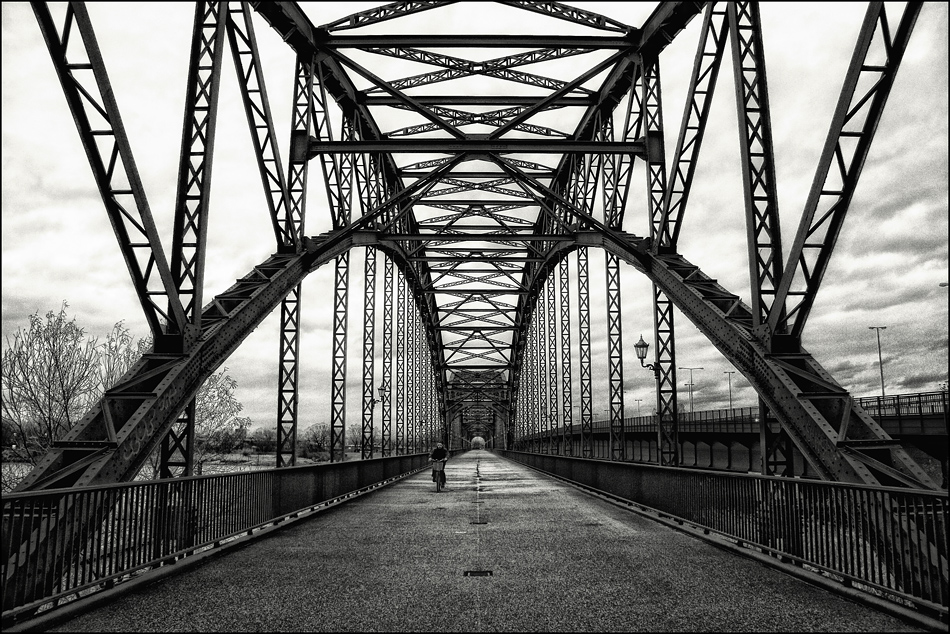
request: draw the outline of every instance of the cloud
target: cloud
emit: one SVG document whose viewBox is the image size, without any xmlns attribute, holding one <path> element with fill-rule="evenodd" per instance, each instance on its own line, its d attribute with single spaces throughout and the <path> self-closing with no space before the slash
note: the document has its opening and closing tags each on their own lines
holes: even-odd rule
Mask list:
<svg viewBox="0 0 950 634">
<path fill-rule="evenodd" d="M 908 391 L 932 389 L 947 376 L 947 291 L 935 285 L 947 279 L 947 6 L 941 3 L 925 3 L 804 337 L 806 347 L 846 387 L 859 396 L 879 391 L 875 340 L 867 325 L 887 325 L 883 340 L 887 386 Z M 5 335 L 24 325 L 29 314 L 57 308 L 64 299 L 90 334 L 101 336 L 120 318 L 139 336 L 146 334 L 145 322 L 35 20 L 25 3 L 3 3 L 2 326 Z M 91 3 L 90 10 L 165 252 L 170 253 L 192 6 L 161 3 Z M 762 13 L 771 98 L 781 225 L 786 252 L 793 241 L 864 9 L 849 3 L 765 4 Z M 678 246 L 685 257 L 747 301 L 751 296 L 732 71 L 725 61 Z M 209 230 L 205 301 L 273 253 L 274 240 L 231 63 L 228 59 L 223 70 Z M 301 344 L 301 422 L 328 420 L 333 264 L 316 271 L 304 284 Z M 269 316 L 227 361 L 247 414 L 259 425 L 275 425 L 280 317 Z M 641 398 L 644 412 L 655 399 L 652 373 L 641 368 L 631 349 L 641 333 L 652 346 L 652 283 L 623 265 L 624 377 L 628 399 Z M 683 315 L 677 313 L 676 365 L 705 368 L 694 372 L 694 407 L 726 407 L 730 364 Z M 285 166 L 294 57 L 278 35 L 257 19 L 257 32 L 273 114 Z M 672 44 L 662 59 L 667 153 L 672 158 L 701 20 L 696 19 Z M 430 28 L 447 14 L 461 26 L 478 30 L 501 23 L 514 32 L 548 23 L 509 8 L 479 3 L 423 12 L 402 23 L 409 30 Z M 606 399 L 606 341 L 603 257 L 592 249 L 590 271 L 597 400 Z M 348 397 L 350 422 L 359 418 L 362 308 L 354 304 L 362 286 L 362 257 L 352 257 Z M 315 162 L 310 172 L 307 233 L 317 234 L 330 228 L 321 171 Z M 636 164 L 624 228 L 639 235 L 649 234 L 643 169 Z M 590 3 L 583 6 L 638 26 L 654 7 L 645 3 Z M 304 8 L 318 25 L 377 3 L 308 3 Z M 741 374 L 733 374 L 734 404 L 753 405 L 756 397 Z M 546 125 L 566 126 L 575 114 L 553 110 L 542 119 Z M 398 112 L 380 110 L 390 116 L 383 128 L 407 125 Z M 384 22 L 373 29 L 385 33 L 403 20 Z M 418 64 L 400 64 L 394 75 Z M 518 19 L 500 23 L 501 14 Z M 627 400 L 628 416 L 636 402 Z"/>
</svg>

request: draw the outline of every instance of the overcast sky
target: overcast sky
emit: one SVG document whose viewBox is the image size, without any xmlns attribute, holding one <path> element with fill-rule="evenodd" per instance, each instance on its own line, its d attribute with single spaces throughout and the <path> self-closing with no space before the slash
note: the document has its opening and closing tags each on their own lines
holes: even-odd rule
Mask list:
<svg viewBox="0 0 950 634">
<path fill-rule="evenodd" d="M 869 326 L 880 326 L 887 394 L 936 390 L 947 381 L 948 343 L 947 289 L 938 286 L 948 278 L 947 81 L 947 4 L 925 3 L 804 336 L 804 347 L 855 396 L 880 394 L 877 340 Z M 27 3 L 2 5 L 2 327 L 4 339 L 27 323 L 29 314 L 57 309 L 62 301 L 90 335 L 102 337 L 121 319 L 137 337 L 147 334 L 147 327 L 33 14 Z M 189 3 L 92 3 L 89 9 L 166 254 L 170 249 L 187 61 L 193 9 Z M 764 3 L 761 8 L 772 111 L 779 203 L 786 251 L 792 242 L 864 11 L 860 3 Z M 724 65 L 680 241 L 680 253 L 748 302 L 749 292 L 733 82 L 729 67 Z M 206 301 L 274 252 L 273 239 L 230 59 L 225 62 L 217 137 L 205 290 Z M 301 427 L 328 419 L 332 266 L 322 268 L 305 281 L 301 366 Z M 225 364 L 239 384 L 238 395 L 257 427 L 275 419 L 279 315 L 266 319 Z M 652 374 L 639 368 L 631 346 L 641 334 L 652 343 L 651 285 L 645 277 L 623 266 L 626 415 L 653 407 Z M 447 31 L 460 25 L 478 29 L 500 24 L 507 33 L 545 32 L 543 17 L 489 3 L 457 5 L 407 18 L 401 32 Z M 677 317 L 677 366 L 704 368 L 693 372 L 695 409 L 726 407 L 728 363 L 681 314 Z M 282 155 L 286 162 L 294 55 L 259 18 L 255 23 Z M 672 155 L 701 21 L 697 17 L 661 57 L 667 148 Z M 638 27 L 650 13 L 653 3 L 575 3 Z M 360 331 L 355 304 L 351 311 L 350 420 L 358 420 Z M 330 228 L 318 170 L 312 170 L 307 224 L 310 235 Z M 625 230 L 641 235 L 647 234 L 643 173 L 634 179 Z M 302 3 L 315 24 L 326 23 L 375 3 Z M 732 375 L 735 405 L 754 405 L 754 393 L 739 373 Z M 602 287 L 601 254 L 592 254 L 592 288 Z M 599 370 L 594 399 L 606 403 L 605 369 Z M 595 326 L 595 353 L 605 350 L 605 325 Z M 362 270 L 362 254 L 354 253 L 351 269 Z M 397 28 L 401 21 L 390 21 L 375 29 Z M 688 372 L 680 372 L 678 383 L 688 382 Z M 595 416 L 607 406 L 594 402 Z"/>
</svg>

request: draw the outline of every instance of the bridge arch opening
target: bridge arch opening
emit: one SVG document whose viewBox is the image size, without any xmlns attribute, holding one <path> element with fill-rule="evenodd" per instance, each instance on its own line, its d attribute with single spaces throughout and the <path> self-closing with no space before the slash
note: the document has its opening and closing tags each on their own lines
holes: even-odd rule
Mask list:
<svg viewBox="0 0 950 634">
<path fill-rule="evenodd" d="M 471 441 L 471 449 L 484 449 L 486 444 L 485 439 L 480 436 L 474 436 Z"/>
</svg>

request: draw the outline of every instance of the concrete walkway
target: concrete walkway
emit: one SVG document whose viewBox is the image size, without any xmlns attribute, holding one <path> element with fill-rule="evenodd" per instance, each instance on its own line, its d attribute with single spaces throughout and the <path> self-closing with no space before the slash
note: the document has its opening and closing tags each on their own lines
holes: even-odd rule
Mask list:
<svg viewBox="0 0 950 634">
<path fill-rule="evenodd" d="M 485 451 L 471 451 L 448 462 L 449 490 L 436 494 L 428 471 L 286 528 L 190 570 L 137 591 L 58 627 L 55 631 L 634 631 L 919 631 L 914 627 L 626 511 Z"/>
</svg>

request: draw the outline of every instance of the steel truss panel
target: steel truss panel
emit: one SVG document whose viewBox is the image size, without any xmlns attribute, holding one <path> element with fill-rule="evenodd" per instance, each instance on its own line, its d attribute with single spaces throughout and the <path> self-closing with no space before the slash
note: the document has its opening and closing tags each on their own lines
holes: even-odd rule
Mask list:
<svg viewBox="0 0 950 634">
<path fill-rule="evenodd" d="M 193 398 L 178 417 L 174 424 L 162 440 L 159 456 L 159 478 L 184 477 L 194 475 L 194 447 L 196 414 L 196 402 Z"/>
<path fill-rule="evenodd" d="M 561 337 L 560 344 L 562 388 L 561 388 L 563 421 L 561 427 L 561 445 L 563 449 L 563 455 L 573 456 L 574 418 L 574 407 L 572 401 L 572 362 L 570 295 L 570 278 L 568 261 L 565 257 L 559 264 L 560 321 Z"/>
<path fill-rule="evenodd" d="M 656 379 L 657 402 L 656 407 L 659 464 L 674 466 L 679 464 L 678 425 L 678 408 L 676 386 L 675 338 L 673 304 L 654 280 L 653 299 L 655 358 L 652 364 Z M 657 58 L 645 58 L 641 60 L 642 82 L 642 111 L 645 133 L 651 141 L 651 152 L 646 161 L 647 197 L 653 252 L 671 249 L 671 233 L 664 214 L 664 203 L 667 186 L 666 176 L 659 62 Z"/>
<path fill-rule="evenodd" d="M 278 467 L 292 466 L 296 464 L 299 370 L 299 328 L 302 300 L 302 283 L 298 285 L 281 303 L 280 360 L 278 370 L 278 401 L 276 463 Z M 280 235 L 278 249 L 288 250 L 302 248 L 306 206 L 306 191 L 309 162 L 291 160 L 287 180 L 287 191 L 286 218 L 276 217 Z M 312 82 L 312 60 L 301 59 L 299 55 L 296 61 L 291 140 L 301 135 L 307 138 L 310 132 L 313 99 Z"/>
<path fill-rule="evenodd" d="M 547 281 L 545 288 L 546 323 L 547 330 L 545 338 L 546 342 L 547 366 L 546 370 L 548 379 L 547 390 L 547 415 L 545 447 L 547 453 L 558 453 L 557 448 L 554 444 L 556 440 L 551 434 L 555 427 L 561 426 L 558 393 L 558 369 L 557 356 L 558 352 L 556 299 L 555 290 L 556 279 L 552 275 Z"/>
<path fill-rule="evenodd" d="M 781 230 L 777 197 L 768 89 L 758 5 L 754 2 L 728 3 L 728 17 L 731 34 L 741 155 L 752 300 L 753 327 L 757 330 L 768 318 L 783 272 Z"/>
<path fill-rule="evenodd" d="M 768 316 L 768 326 L 773 333 L 785 330 L 796 340 L 800 338 L 828 265 L 876 131 L 922 4 L 918 2 L 906 3 L 897 28 L 892 37 L 884 2 L 871 2 L 869 6 L 860 32 L 801 220 L 771 312 Z M 868 61 L 874 44 L 887 52 L 883 63 Z M 799 302 L 789 308 L 787 316 L 779 311 L 793 295 Z"/>
<path fill-rule="evenodd" d="M 337 256 L 335 265 L 333 315 L 333 338 L 331 356 L 331 400 L 330 423 L 330 461 L 344 460 L 346 407 L 347 323 L 347 308 L 349 273 L 349 251 Z"/>
<path fill-rule="evenodd" d="M 204 273 L 213 153 L 226 15 L 221 2 L 197 2 L 189 64 L 176 200 L 171 267 L 179 298 L 188 298 L 183 307 L 187 323 L 183 325 L 184 347 L 190 347 L 200 331 L 201 306 L 203 301 Z M 193 475 L 194 462 L 195 404 L 192 400 L 163 440 L 159 457 L 159 474 L 162 478 Z"/>
<path fill-rule="evenodd" d="M 610 456 L 612 460 L 626 460 L 625 452 L 623 385 L 623 359 L 620 270 L 619 261 L 615 255 L 606 253 L 606 264 L 607 331 L 608 339 L 608 387 L 610 423 Z"/>
<path fill-rule="evenodd" d="M 179 349 L 183 346 L 179 334 L 166 341 L 165 321 L 171 333 L 183 333 L 188 322 L 176 288 L 176 284 L 161 244 L 89 16 L 84 3 L 68 3 L 62 28 L 58 30 L 46 3 L 34 2 L 32 6 L 48 49 L 121 251 L 132 278 L 132 282 L 157 346 Z M 78 56 L 78 46 L 83 46 L 88 62 L 70 62 L 66 55 Z M 82 44 L 73 44 L 78 37 Z M 162 303 L 169 307 L 167 312 Z"/>
<path fill-rule="evenodd" d="M 578 314 L 579 350 L 580 391 L 581 405 L 581 452 L 580 457 L 588 458 L 592 457 L 592 420 L 591 349 L 589 295 L 588 264 L 588 255 L 586 247 L 579 247 L 577 254 L 578 288 L 577 294 Z"/>
<path fill-rule="evenodd" d="M 361 456 L 364 459 L 372 458 L 374 449 L 374 436 L 373 415 L 376 403 L 374 391 L 374 374 L 375 364 L 374 345 L 375 341 L 376 267 L 376 250 L 368 247 L 365 251 L 364 272 L 363 314 L 363 325 L 362 418 Z"/>
<path fill-rule="evenodd" d="M 406 301 L 406 283 L 404 277 L 397 272 L 393 312 L 396 317 L 395 322 L 396 331 L 395 336 L 395 356 L 394 375 L 393 379 L 395 383 L 394 401 L 395 407 L 395 446 L 397 456 L 406 453 L 406 428 L 405 415 L 406 393 L 406 316 L 407 312 Z"/>
<path fill-rule="evenodd" d="M 640 242 L 635 242 L 615 233 L 602 233 L 603 239 L 579 237 L 580 244 L 603 247 L 647 275 L 669 299 L 750 382 L 804 457 L 823 479 L 871 484 L 937 488 L 931 479 L 848 394 L 812 356 L 800 347 L 793 352 L 775 352 L 758 342 L 752 334 L 752 310 L 678 254 L 654 255 Z"/>
<path fill-rule="evenodd" d="M 278 245 L 289 245 L 294 243 L 294 236 L 286 232 L 292 224 L 287 207 L 289 198 L 283 169 L 279 154 L 270 107 L 260 62 L 249 4 L 245 2 L 229 2 L 227 30 L 238 77 L 238 81 L 261 179 L 266 194 L 265 198 Z"/>
<path fill-rule="evenodd" d="M 383 328 L 382 385 L 383 389 L 382 398 L 381 451 L 383 456 L 393 455 L 392 412 L 392 401 L 393 387 L 392 380 L 393 330 L 394 308 L 394 266 L 391 259 L 385 258 L 384 277 L 383 312 Z"/>
<path fill-rule="evenodd" d="M 706 8 L 701 37 L 697 49 L 682 121 L 672 164 L 672 176 L 669 180 L 661 223 L 668 233 L 670 246 L 676 248 L 704 135 L 728 34 L 727 10 L 725 2 L 708 2 Z"/>
</svg>

